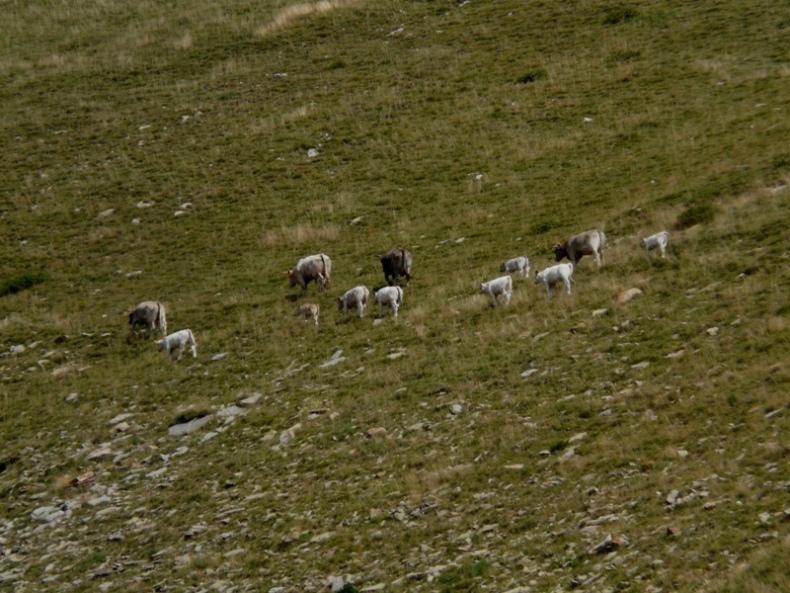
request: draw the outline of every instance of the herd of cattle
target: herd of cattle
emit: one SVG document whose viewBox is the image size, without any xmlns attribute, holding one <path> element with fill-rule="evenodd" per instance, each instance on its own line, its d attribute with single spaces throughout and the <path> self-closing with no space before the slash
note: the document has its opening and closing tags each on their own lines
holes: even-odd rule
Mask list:
<svg viewBox="0 0 790 593">
<path fill-rule="evenodd" d="M 571 237 L 563 243 L 553 246 L 557 263 L 567 258 L 570 263 L 558 263 L 535 273 L 535 283 L 543 285 L 550 300 L 553 287 L 562 283 L 567 294 L 571 294 L 572 277 L 575 267 L 584 255 L 594 256 L 598 269 L 603 265 L 603 251 L 607 238 L 601 230 L 591 230 Z M 128 315 L 132 335 L 143 335 L 147 337 L 157 329 L 164 337 L 154 342 L 159 350 L 179 359 L 187 349 L 196 357 L 198 348 L 191 329 L 184 329 L 171 334 L 167 333 L 166 308 L 159 301 L 144 301 L 137 305 Z M 380 258 L 387 285 L 374 291 L 374 298 L 380 308 L 389 307 L 395 319 L 403 302 L 404 289 L 396 283 L 401 278 L 412 279 L 412 255 L 407 249 L 398 248 L 391 250 Z M 322 292 L 330 287 L 332 261 L 328 255 L 321 253 L 302 258 L 287 274 L 291 287 L 300 286 L 304 295 L 310 282 L 315 282 Z M 479 285 L 479 292 L 488 296 L 495 308 L 500 297 L 508 305 L 512 297 L 513 284 L 511 274 L 529 275 L 530 263 L 527 256 L 519 256 L 503 262 L 499 268 L 504 275 Z M 345 318 L 349 310 L 355 310 L 358 317 L 362 318 L 370 297 L 370 291 L 364 284 L 349 289 L 336 301 Z M 648 257 L 651 251 L 658 250 L 662 258 L 666 257 L 669 236 L 666 230 L 642 239 L 640 243 Z M 299 305 L 297 313 L 307 322 L 319 323 L 320 306 L 314 302 Z"/>
</svg>

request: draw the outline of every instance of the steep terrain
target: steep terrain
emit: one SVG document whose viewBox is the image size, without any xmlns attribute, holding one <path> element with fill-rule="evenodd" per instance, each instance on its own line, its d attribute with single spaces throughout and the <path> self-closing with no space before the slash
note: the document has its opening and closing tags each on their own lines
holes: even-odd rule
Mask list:
<svg viewBox="0 0 790 593">
<path fill-rule="evenodd" d="M 0 590 L 26 591 L 519 591 L 787 591 L 790 512 L 788 455 L 790 118 L 790 6 L 772 1 L 627 2 L 469 1 L 157 1 L 5 2 L 0 23 L 0 440 Z M 508 258 L 526 253 L 537 270 L 552 262 L 551 245 L 572 233 L 598 227 L 610 237 L 603 270 L 585 258 L 576 269 L 574 293 L 549 300 L 533 280 L 517 278 L 512 305 L 493 309 L 476 289 Z M 397 322 L 371 308 L 363 320 L 342 321 L 334 300 L 351 285 L 383 285 L 378 256 L 397 244 L 412 249 L 416 266 Z M 199 356 L 171 363 L 148 341 L 127 341 L 126 313 L 145 298 L 166 302 L 170 329 L 192 328 Z M 333 256 L 332 289 L 300 298 L 284 275 L 299 257 L 322 251 Z M 638 238 L 665 228 L 672 234 L 668 259 L 647 258 Z M 293 315 L 299 302 L 322 304 L 318 329 Z M 634 287 L 642 296 L 621 304 L 613 296 Z"/>
</svg>

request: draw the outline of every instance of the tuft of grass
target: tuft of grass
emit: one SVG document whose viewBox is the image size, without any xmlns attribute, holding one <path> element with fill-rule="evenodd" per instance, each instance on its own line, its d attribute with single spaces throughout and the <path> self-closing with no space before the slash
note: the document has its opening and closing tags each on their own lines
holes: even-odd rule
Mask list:
<svg viewBox="0 0 790 593">
<path fill-rule="evenodd" d="M 41 271 L 23 272 L 4 279 L 0 281 L 0 297 L 20 292 L 42 283 L 48 279 L 48 273 Z"/>
<path fill-rule="evenodd" d="M 716 208 L 710 204 L 703 204 L 691 206 L 682 211 L 678 216 L 674 226 L 679 230 L 686 229 L 697 225 L 712 222 L 716 213 Z"/>
<path fill-rule="evenodd" d="M 517 78 L 516 82 L 520 84 L 528 84 L 536 82 L 547 78 L 547 73 L 545 69 L 541 68 L 534 68 L 529 70 L 525 73 Z"/>
<path fill-rule="evenodd" d="M 636 8 L 626 5 L 617 5 L 606 8 L 604 12 L 603 24 L 608 25 L 614 25 L 636 20 L 639 16 L 639 12 Z"/>
</svg>

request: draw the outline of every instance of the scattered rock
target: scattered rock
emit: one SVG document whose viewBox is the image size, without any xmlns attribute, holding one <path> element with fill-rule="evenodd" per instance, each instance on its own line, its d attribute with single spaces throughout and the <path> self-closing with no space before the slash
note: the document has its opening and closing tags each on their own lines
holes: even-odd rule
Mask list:
<svg viewBox="0 0 790 593">
<path fill-rule="evenodd" d="M 709 336 L 714 337 L 718 335 L 719 333 L 719 328 L 714 326 L 707 329 L 706 332 Z"/>
<path fill-rule="evenodd" d="M 330 358 L 319 366 L 321 368 L 326 368 L 334 366 L 345 360 L 345 357 L 343 357 L 343 349 L 337 349 Z"/>
<path fill-rule="evenodd" d="M 635 370 L 641 370 L 646 368 L 651 364 L 647 361 L 644 361 L 631 365 L 631 368 Z"/>
<path fill-rule="evenodd" d="M 12 345 L 10 348 L 10 353 L 13 355 L 21 354 L 22 353 L 26 350 L 25 346 L 21 344 L 16 344 L 18 345 Z"/>
<path fill-rule="evenodd" d="M 110 448 L 105 446 L 106 447 L 100 447 L 94 450 L 88 454 L 86 459 L 89 461 L 97 461 L 109 458 L 114 456 L 114 452 Z"/>
<path fill-rule="evenodd" d="M 619 292 L 615 298 L 617 302 L 623 304 L 628 302 L 639 296 L 643 295 L 643 291 L 638 288 L 632 288 Z"/>
<path fill-rule="evenodd" d="M 113 208 L 109 208 L 98 213 L 97 218 L 105 218 L 112 215 L 115 211 L 115 209 Z"/>
<path fill-rule="evenodd" d="M 529 378 L 532 375 L 538 372 L 538 369 L 534 368 L 530 368 L 521 373 L 521 377 L 525 379 Z"/>
<path fill-rule="evenodd" d="M 519 471 L 524 469 L 524 464 L 510 464 L 504 466 L 505 469 Z"/>
<path fill-rule="evenodd" d="M 307 154 L 308 158 L 314 158 L 318 156 L 319 156 L 319 151 L 315 148 L 312 148 L 308 149 Z"/>
<path fill-rule="evenodd" d="M 170 426 L 168 432 L 170 436 L 180 436 L 194 432 L 200 429 L 210 421 L 212 417 L 209 413 L 207 415 L 194 418 L 190 421 L 177 424 Z"/>
<path fill-rule="evenodd" d="M 53 523 L 62 519 L 66 516 L 67 512 L 56 507 L 50 506 L 43 506 L 37 508 L 31 513 L 31 517 L 36 520 L 46 523 Z"/>
<path fill-rule="evenodd" d="M 111 419 L 108 423 L 111 426 L 122 422 L 134 416 L 134 413 L 123 413 L 118 415 Z"/>
<path fill-rule="evenodd" d="M 209 360 L 212 362 L 214 362 L 222 360 L 228 356 L 228 352 L 221 352 L 215 354 L 211 356 Z"/>
<path fill-rule="evenodd" d="M 602 309 L 597 309 L 592 311 L 592 316 L 595 317 L 600 317 L 605 315 L 609 312 L 607 308 L 600 308 Z"/>
<path fill-rule="evenodd" d="M 70 403 L 74 403 L 78 401 L 78 393 L 74 392 L 70 392 L 65 398 L 65 402 Z"/>
<path fill-rule="evenodd" d="M 136 207 L 141 209 L 148 208 L 152 207 L 155 203 L 156 202 L 143 200 L 137 202 Z"/>
<path fill-rule="evenodd" d="M 131 220 L 131 224 L 136 225 L 140 225 L 141 223 L 141 219 L 139 218 L 134 218 Z"/>
<path fill-rule="evenodd" d="M 450 408 L 450 412 L 454 415 L 459 415 L 463 413 L 464 409 L 462 405 L 457 403 L 453 404 L 452 404 Z"/>
<path fill-rule="evenodd" d="M 665 356 L 665 358 L 670 359 L 678 359 L 682 357 L 685 353 L 685 349 L 680 349 L 680 350 L 670 353 Z"/>
<path fill-rule="evenodd" d="M 582 432 L 576 434 L 569 438 L 568 443 L 572 443 L 583 440 L 587 436 L 587 432 Z"/>
<path fill-rule="evenodd" d="M 362 216 L 358 216 L 350 221 L 350 225 L 356 225 L 360 223 L 363 219 L 363 217 Z"/>
<path fill-rule="evenodd" d="M 680 498 L 680 492 L 677 490 L 672 490 L 667 496 L 665 500 L 666 504 L 673 508 L 676 505 Z"/>
<path fill-rule="evenodd" d="M 386 428 L 382 427 L 374 427 L 367 430 L 365 434 L 370 438 L 382 437 L 387 434 Z"/>
<path fill-rule="evenodd" d="M 628 545 L 628 539 L 624 536 L 613 537 L 611 534 L 608 534 L 605 539 L 589 550 L 591 554 L 605 554 L 611 552 L 620 547 Z"/>
<path fill-rule="evenodd" d="M 387 359 L 392 360 L 398 359 L 406 354 L 406 352 L 404 349 L 400 349 L 392 352 L 387 355 Z"/>
<path fill-rule="evenodd" d="M 262 394 L 258 392 L 255 392 L 242 399 L 238 401 L 238 405 L 247 408 L 251 407 L 255 405 L 259 402 L 262 397 Z"/>
<path fill-rule="evenodd" d="M 683 449 L 678 449 L 677 452 L 678 457 L 683 458 L 689 457 L 688 456 L 689 454 L 687 450 Z"/>
<path fill-rule="evenodd" d="M 286 444 L 295 438 L 297 431 L 301 429 L 302 426 L 300 422 L 290 428 L 281 432 L 279 437 L 279 441 L 282 446 Z"/>
</svg>

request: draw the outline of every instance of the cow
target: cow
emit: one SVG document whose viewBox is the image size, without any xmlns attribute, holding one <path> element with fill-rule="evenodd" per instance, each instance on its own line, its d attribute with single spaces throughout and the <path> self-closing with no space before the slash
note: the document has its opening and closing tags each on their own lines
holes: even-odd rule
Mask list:
<svg viewBox="0 0 790 593">
<path fill-rule="evenodd" d="M 643 249 L 645 249 L 646 254 L 649 258 L 649 252 L 658 248 L 662 259 L 666 257 L 666 249 L 668 244 L 669 234 L 667 231 L 661 231 L 640 240 L 640 244 Z"/>
<path fill-rule="evenodd" d="M 559 282 L 563 282 L 567 294 L 571 294 L 571 288 L 572 276 L 574 269 L 574 264 L 570 263 L 560 263 L 547 268 L 539 272 L 536 269 L 535 278 L 535 283 L 544 285 L 546 289 L 549 300 L 552 295 L 551 288 Z"/>
<path fill-rule="evenodd" d="M 382 307 L 388 305 L 391 309 L 393 313 L 393 317 L 397 319 L 399 307 L 403 304 L 403 289 L 399 286 L 387 286 L 381 288 L 375 292 L 375 299 L 379 306 L 379 311 L 381 314 Z"/>
<path fill-rule="evenodd" d="M 332 262 L 328 255 L 321 253 L 302 258 L 298 261 L 295 267 L 286 273 L 289 279 L 290 287 L 298 285 L 301 286 L 303 293 L 307 291 L 307 285 L 312 281 L 316 281 L 319 287 L 319 291 L 322 291 L 329 287 L 331 275 Z"/>
<path fill-rule="evenodd" d="M 482 294 L 486 294 L 490 297 L 493 307 L 497 307 L 497 297 L 501 294 L 504 298 L 505 304 L 508 305 L 512 297 L 512 279 L 509 275 L 505 275 L 481 284 L 478 291 Z"/>
<path fill-rule="evenodd" d="M 312 319 L 317 327 L 319 323 L 320 306 L 319 304 L 311 303 L 304 303 L 298 307 L 296 314 L 304 318 L 305 324 Z"/>
<path fill-rule="evenodd" d="M 357 315 L 361 320 L 369 298 L 369 290 L 364 284 L 350 289 L 337 299 L 338 308 L 343 311 L 344 319 L 346 315 L 349 307 L 356 307 Z"/>
<path fill-rule="evenodd" d="M 407 284 L 411 277 L 412 265 L 412 255 L 408 250 L 401 248 L 394 248 L 381 257 L 380 259 L 385 277 L 385 281 L 391 286 L 395 284 L 398 277 L 405 277 Z"/>
<path fill-rule="evenodd" d="M 524 277 L 529 277 L 530 263 L 527 256 L 520 256 L 508 260 L 502 263 L 500 267 L 500 272 L 505 273 L 519 273 Z"/>
<path fill-rule="evenodd" d="M 128 315 L 131 333 L 137 333 L 138 328 L 142 328 L 147 338 L 155 329 L 159 329 L 164 337 L 167 333 L 166 309 L 164 305 L 157 301 L 143 301 L 136 306 Z"/>
<path fill-rule="evenodd" d="M 598 269 L 603 265 L 603 251 L 606 241 L 606 236 L 602 231 L 594 230 L 590 230 L 570 237 L 564 244 L 556 244 L 553 249 L 557 263 L 566 257 L 575 267 L 584 255 L 594 255 Z"/>
<path fill-rule="evenodd" d="M 166 337 L 155 342 L 158 350 L 166 353 L 172 358 L 176 357 L 176 360 L 180 360 L 185 350 L 188 346 L 194 359 L 197 355 L 196 350 L 196 342 L 193 334 L 190 329 L 184 329 L 166 336 Z"/>
</svg>

